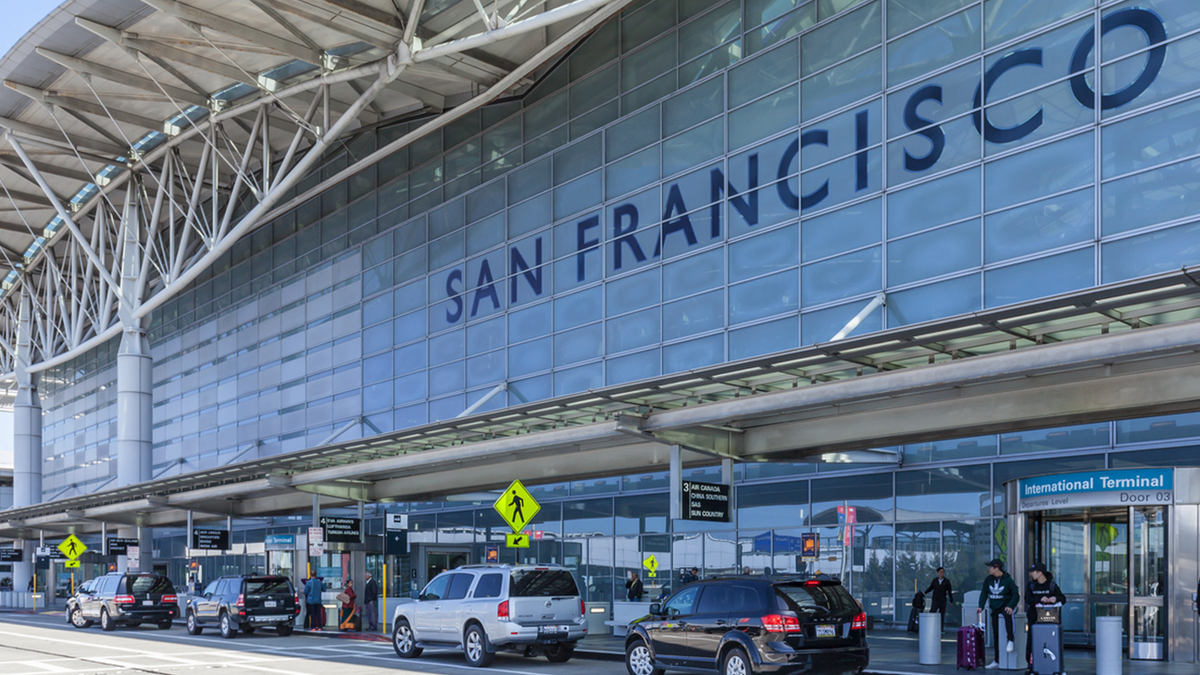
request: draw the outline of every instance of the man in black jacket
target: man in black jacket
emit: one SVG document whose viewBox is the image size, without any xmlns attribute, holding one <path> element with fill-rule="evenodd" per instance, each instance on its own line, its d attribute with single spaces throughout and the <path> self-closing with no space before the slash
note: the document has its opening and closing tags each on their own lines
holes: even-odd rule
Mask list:
<svg viewBox="0 0 1200 675">
<path fill-rule="evenodd" d="M 378 630 L 378 610 L 377 603 L 379 596 L 379 587 L 377 582 L 373 578 L 371 572 L 366 572 L 365 576 L 366 580 L 364 585 L 362 598 L 363 602 L 363 607 L 362 611 L 366 619 L 369 630 L 373 632 Z"/>
<path fill-rule="evenodd" d="M 940 612 L 943 631 L 946 629 L 946 615 L 947 605 L 954 603 L 952 584 L 946 577 L 944 567 L 938 567 L 936 571 L 937 575 L 931 582 L 929 586 L 924 592 L 927 596 L 932 593 L 931 612 Z"/>
<path fill-rule="evenodd" d="M 1065 595 L 1043 563 L 1035 563 L 1029 568 L 1030 578 L 1027 584 L 1026 594 L 1027 618 L 1027 630 L 1032 630 L 1032 626 L 1037 622 L 1037 614 L 1036 609 L 1038 605 L 1050 605 L 1066 602 Z M 1028 672 L 1032 673 L 1032 640 L 1027 640 L 1026 661 L 1031 666 Z"/>
</svg>

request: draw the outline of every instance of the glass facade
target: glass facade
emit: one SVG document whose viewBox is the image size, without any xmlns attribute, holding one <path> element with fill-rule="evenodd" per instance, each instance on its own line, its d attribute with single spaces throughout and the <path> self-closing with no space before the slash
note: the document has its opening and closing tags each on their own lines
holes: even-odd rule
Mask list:
<svg viewBox="0 0 1200 675">
<path fill-rule="evenodd" d="M 251 234 L 152 317 L 155 477 L 311 447 L 354 420 L 341 440 L 452 418 L 504 382 L 484 411 L 827 341 L 881 290 L 888 301 L 855 329 L 861 334 L 1144 276 L 1200 261 L 1199 7 L 1183 0 L 1120 2 L 1008 0 L 651 0 L 638 3 L 588 37 L 521 97 L 492 104 L 403 149 Z M 889 616 L 938 562 L 965 575 L 995 550 L 1003 480 L 1032 453 L 1058 466 L 1196 461 L 1183 440 L 1200 436 L 1200 416 L 1180 416 L 903 445 L 904 470 L 863 467 L 853 478 L 821 475 L 834 465 L 767 464 L 739 467 L 742 481 L 785 480 L 739 500 L 738 523 L 727 529 L 675 530 L 665 521 L 665 506 L 627 500 L 626 493 L 660 495 L 667 478 L 652 474 L 551 486 L 546 497 L 571 496 L 544 524 L 556 539 L 530 554 L 576 562 L 596 599 L 614 596 L 613 582 L 647 550 L 671 567 L 794 569 L 799 533 L 818 531 L 830 565 L 850 576 L 877 616 Z M 113 479 L 115 342 L 42 374 L 46 498 L 100 489 Z M 414 121 L 359 133 L 295 189 L 299 193 L 420 124 Z M 481 543 L 494 537 L 482 510 L 419 535 Z M 873 483 L 849 537 L 837 517 L 849 484 Z"/>
</svg>

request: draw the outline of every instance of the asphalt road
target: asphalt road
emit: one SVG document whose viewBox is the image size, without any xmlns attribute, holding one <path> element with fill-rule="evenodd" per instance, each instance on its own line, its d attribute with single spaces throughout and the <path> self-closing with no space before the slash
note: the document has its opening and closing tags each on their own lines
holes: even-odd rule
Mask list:
<svg viewBox="0 0 1200 675">
<path fill-rule="evenodd" d="M 82 630 L 67 626 L 61 616 L 4 614 L 0 616 L 0 675 L 192 675 L 220 670 L 212 675 L 358 675 L 423 673 L 463 675 L 467 671 L 510 675 L 617 675 L 625 672 L 624 663 L 574 659 L 564 664 L 551 664 L 542 657 L 525 658 L 511 653 L 499 653 L 490 668 L 480 670 L 466 665 L 461 652 L 427 649 L 419 659 L 400 660 L 387 642 L 372 642 L 298 634 L 285 638 L 264 630 L 251 636 L 241 635 L 232 640 L 223 639 L 213 630 L 199 636 L 189 636 L 180 623 L 165 632 L 154 627 L 122 628 L 106 634 L 97 627 Z"/>
</svg>

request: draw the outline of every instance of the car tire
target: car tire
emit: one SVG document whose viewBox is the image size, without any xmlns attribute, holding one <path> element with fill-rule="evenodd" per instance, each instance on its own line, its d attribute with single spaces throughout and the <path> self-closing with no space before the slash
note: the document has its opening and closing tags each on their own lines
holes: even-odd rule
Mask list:
<svg viewBox="0 0 1200 675">
<path fill-rule="evenodd" d="M 489 666 L 493 661 L 495 654 L 489 650 L 490 645 L 486 633 L 480 625 L 472 624 L 465 629 L 463 644 L 464 654 L 469 665 L 480 668 Z"/>
<path fill-rule="evenodd" d="M 188 611 L 186 619 L 186 629 L 188 634 L 194 636 L 198 636 L 202 634 L 203 628 L 200 624 L 194 612 Z"/>
<path fill-rule="evenodd" d="M 740 647 L 734 647 L 728 651 L 722 661 L 720 675 L 752 675 L 754 671 L 752 662 L 744 649 Z"/>
<path fill-rule="evenodd" d="M 84 629 L 88 628 L 92 625 L 92 621 L 85 619 L 82 614 L 81 608 L 76 607 L 71 610 L 70 618 L 70 622 L 75 628 Z"/>
<path fill-rule="evenodd" d="M 663 675 L 664 669 L 655 666 L 652 655 L 648 646 L 642 639 L 636 639 L 627 644 L 625 662 L 629 675 Z"/>
<path fill-rule="evenodd" d="M 219 619 L 219 624 L 221 636 L 227 639 L 232 639 L 236 637 L 238 633 L 238 630 L 230 615 L 226 612 L 222 612 Z"/>
<path fill-rule="evenodd" d="M 287 637 L 293 634 L 294 626 L 287 624 L 278 626 L 277 631 L 278 635 L 282 637 Z"/>
<path fill-rule="evenodd" d="M 400 658 L 415 658 L 420 656 L 423 650 L 422 648 L 416 646 L 416 641 L 415 636 L 408 621 L 404 619 L 399 619 L 394 628 L 392 641 L 394 650 Z"/>
<path fill-rule="evenodd" d="M 575 645 L 570 643 L 566 644 L 560 643 L 561 644 L 552 645 L 545 648 L 545 653 L 547 660 L 553 663 L 566 663 L 573 655 Z"/>
<path fill-rule="evenodd" d="M 109 632 L 115 631 L 116 627 L 116 622 L 111 617 L 107 609 L 105 608 L 101 610 L 100 618 L 100 622 L 102 630 Z"/>
<path fill-rule="evenodd" d="M 161 630 L 168 630 L 172 627 L 173 623 L 173 619 L 168 619 L 156 622 L 157 627 Z"/>
</svg>

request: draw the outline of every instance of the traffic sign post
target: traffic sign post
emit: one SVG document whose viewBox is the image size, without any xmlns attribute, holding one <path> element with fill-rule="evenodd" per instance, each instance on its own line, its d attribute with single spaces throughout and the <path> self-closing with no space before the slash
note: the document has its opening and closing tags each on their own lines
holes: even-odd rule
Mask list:
<svg viewBox="0 0 1200 675">
<path fill-rule="evenodd" d="M 540 506 L 519 480 L 514 480 L 494 504 L 494 508 L 515 533 L 522 533 L 526 527 L 540 510 Z"/>
<path fill-rule="evenodd" d="M 654 555 L 651 555 L 643 561 L 643 565 L 648 571 L 647 577 L 654 578 L 657 576 L 657 570 L 659 566 L 657 559 Z"/>
</svg>

